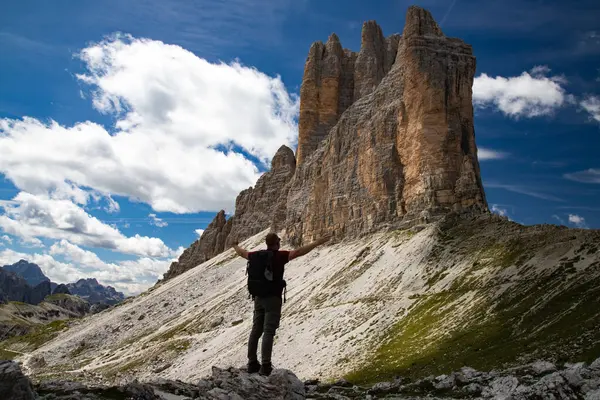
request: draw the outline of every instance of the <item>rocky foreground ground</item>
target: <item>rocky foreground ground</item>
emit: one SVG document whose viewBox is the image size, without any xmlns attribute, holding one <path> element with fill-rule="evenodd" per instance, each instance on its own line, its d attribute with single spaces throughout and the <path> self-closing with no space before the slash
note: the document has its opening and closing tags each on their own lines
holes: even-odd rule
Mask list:
<svg viewBox="0 0 600 400">
<path fill-rule="evenodd" d="M 328 384 L 312 381 L 301 382 L 290 370 L 276 369 L 270 377 L 264 377 L 233 368 L 227 369 L 213 368 L 212 376 L 202 379 L 196 384 L 167 380 L 159 380 L 144 383 L 134 382 L 121 386 L 87 386 L 78 382 L 60 381 L 51 381 L 33 384 L 21 371 L 19 364 L 11 361 L 0 361 L 0 400 L 102 400 L 106 399 L 157 400 L 179 400 L 200 399 L 223 400 L 276 400 L 329 399 L 334 400 L 357 399 L 455 399 L 459 398 L 520 400 L 525 399 L 571 399 L 600 400 L 600 358 L 589 365 L 584 363 L 566 364 L 559 368 L 550 362 L 541 361 L 504 371 L 481 372 L 465 366 L 460 371 L 410 382 L 400 377 L 391 382 L 382 382 L 370 387 L 357 386 L 344 380 Z"/>
</svg>

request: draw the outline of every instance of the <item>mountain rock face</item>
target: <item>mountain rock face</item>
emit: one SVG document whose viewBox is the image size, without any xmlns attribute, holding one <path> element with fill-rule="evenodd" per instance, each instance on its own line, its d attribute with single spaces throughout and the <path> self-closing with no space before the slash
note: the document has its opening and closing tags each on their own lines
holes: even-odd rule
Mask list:
<svg viewBox="0 0 600 400">
<path fill-rule="evenodd" d="M 24 279 L 17 275 L 4 269 L 0 269 L 0 293 L 4 301 L 4 302 L 15 301 L 25 302 L 31 290 L 31 288 Z"/>
<path fill-rule="evenodd" d="M 22 277 L 30 286 L 34 287 L 43 282 L 51 280 L 42 272 L 40 267 L 36 264 L 28 262 L 25 260 L 21 260 L 16 263 L 11 265 L 6 265 L 2 267 L 3 269 L 14 273 Z"/>
<path fill-rule="evenodd" d="M 385 226 L 427 222 L 435 216 L 465 209 L 487 210 L 487 206 L 480 176 L 473 124 L 472 87 L 475 70 L 475 60 L 470 46 L 458 39 L 445 37 L 429 12 L 416 6 L 408 9 L 403 35 L 384 37 L 378 25 L 371 20 L 363 25 L 361 49 L 358 54 L 342 51 L 337 36 L 332 35 L 324 46 L 320 41 L 312 46 L 306 63 L 301 93 L 298 153 L 298 166 L 290 187 L 287 202 L 286 233 L 295 245 L 327 233 L 345 237 L 361 235 Z"/>
<path fill-rule="evenodd" d="M 356 53 L 343 48 L 336 34 L 332 34 L 326 43 L 316 42 L 311 46 L 305 66 L 301 90 L 301 98 L 299 124 L 299 140 L 297 152 L 298 165 L 302 164 L 316 149 L 349 106 L 364 96 L 369 94 L 376 88 L 395 62 L 400 35 L 394 34 L 386 38 L 375 21 L 367 21 L 363 26 L 360 52 Z"/>
<path fill-rule="evenodd" d="M 287 197 L 288 184 L 295 171 L 296 163 L 293 151 L 286 146 L 281 146 L 273 158 L 271 164 L 271 170 L 262 175 L 258 180 L 255 186 L 242 191 L 237 197 L 235 207 L 235 215 L 226 220 L 225 210 L 221 210 L 205 230 L 200 238 L 184 251 L 177 262 L 172 263 L 169 269 L 165 274 L 163 279 L 168 280 L 212 258 L 231 246 L 235 240 L 243 240 L 263 230 L 278 220 L 285 219 L 285 201 Z"/>
<path fill-rule="evenodd" d="M 53 294 L 66 294 L 70 295 L 71 294 L 69 290 L 67 285 L 63 284 L 59 284 L 61 285 L 57 285 L 57 287 L 53 289 L 52 295 Z"/>
<path fill-rule="evenodd" d="M 45 298 L 44 302 L 55 305 L 71 313 L 76 317 L 82 317 L 90 312 L 90 303 L 78 296 L 68 294 L 56 293 L 52 295 Z"/>
<path fill-rule="evenodd" d="M 6 302 L 11 301 L 15 301 L 32 304 L 39 304 L 47 296 L 51 293 L 51 285 L 49 281 L 43 281 L 35 287 L 31 287 L 23 278 L 16 274 L 5 269 L 0 269 L 0 297 Z"/>
<path fill-rule="evenodd" d="M 51 282 L 49 281 L 44 281 L 32 288 L 25 302 L 32 304 L 37 304 L 41 303 L 44 299 L 52 293 Z"/>
<path fill-rule="evenodd" d="M 84 299 L 91 304 L 101 303 L 112 304 L 116 304 L 124 300 L 125 298 L 124 294 L 115 290 L 112 286 L 103 286 L 95 278 L 90 278 L 86 279 L 81 279 L 74 283 L 70 283 L 66 285 L 69 292 Z"/>
<path fill-rule="evenodd" d="M 295 160 L 288 148 L 282 147 L 274 159 L 272 169 L 258 181 L 256 187 L 241 192 L 237 199 L 235 215 L 228 221 L 222 211 L 198 240 L 171 267 L 164 279 L 169 279 L 213 257 L 229 247 L 234 240 L 242 240 L 268 227 L 286 234 L 294 246 L 326 234 L 342 237 L 354 237 L 392 226 L 399 227 L 425 223 L 448 213 L 464 210 L 488 211 L 481 180 L 473 123 L 472 87 L 476 64 L 471 47 L 458 39 L 446 37 L 428 11 L 410 6 L 406 16 L 406 24 L 402 35 L 395 34 L 385 37 L 375 21 L 365 22 L 362 30 L 361 47 L 358 53 L 343 48 L 337 35 L 332 34 L 325 44 L 317 42 L 310 47 L 301 87 L 298 148 Z"/>
</svg>

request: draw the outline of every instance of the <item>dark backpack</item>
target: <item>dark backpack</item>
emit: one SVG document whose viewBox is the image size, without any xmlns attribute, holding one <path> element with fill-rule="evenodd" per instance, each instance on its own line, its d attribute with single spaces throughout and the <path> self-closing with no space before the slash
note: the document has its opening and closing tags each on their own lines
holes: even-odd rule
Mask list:
<svg viewBox="0 0 600 400">
<path fill-rule="evenodd" d="M 268 250 L 263 250 L 249 253 L 247 268 L 248 281 L 247 284 L 249 293 L 253 297 L 260 297 L 281 296 L 286 284 L 283 278 L 283 270 L 279 271 L 273 269 L 276 252 Z"/>
</svg>

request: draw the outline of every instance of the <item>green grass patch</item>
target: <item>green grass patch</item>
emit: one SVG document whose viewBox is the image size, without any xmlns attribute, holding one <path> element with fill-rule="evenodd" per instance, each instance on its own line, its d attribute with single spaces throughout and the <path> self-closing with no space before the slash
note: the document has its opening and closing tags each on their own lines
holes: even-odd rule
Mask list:
<svg viewBox="0 0 600 400">
<path fill-rule="evenodd" d="M 60 294 L 54 294 L 46 296 L 47 297 L 43 300 L 46 301 L 56 301 L 68 299 L 74 297 L 66 294 L 61 294 L 63 293 Z"/>
<path fill-rule="evenodd" d="M 165 351 L 169 351 L 173 352 L 180 353 L 187 351 L 191 346 L 191 341 L 187 339 L 177 339 L 169 342 L 164 348 Z"/>
<path fill-rule="evenodd" d="M 600 278 L 565 283 L 564 275 L 557 272 L 535 282 L 529 282 L 508 291 L 500 299 L 492 301 L 485 290 L 480 290 L 475 305 L 465 312 L 466 305 L 457 300 L 467 291 L 459 289 L 432 295 L 419 299 L 409 310 L 407 315 L 385 334 L 379 347 L 372 358 L 346 376 L 349 381 L 360 384 L 389 380 L 396 376 L 406 376 L 414 379 L 432 374 L 436 375 L 453 371 L 465 366 L 470 366 L 479 370 L 488 370 L 539 359 L 546 359 L 557 362 L 576 361 L 592 361 L 600 356 Z"/>
<path fill-rule="evenodd" d="M 25 335 L 13 337 L 2 342 L 0 342 L 0 348 L 9 349 L 14 346 L 18 346 L 20 350 L 27 351 L 31 351 L 35 350 L 56 337 L 65 329 L 67 328 L 69 323 L 68 320 L 57 320 L 45 325 L 37 327 L 31 332 Z"/>
<path fill-rule="evenodd" d="M 0 349 L 0 360 L 12 360 L 21 354 L 12 351 L 1 348 Z"/>
</svg>

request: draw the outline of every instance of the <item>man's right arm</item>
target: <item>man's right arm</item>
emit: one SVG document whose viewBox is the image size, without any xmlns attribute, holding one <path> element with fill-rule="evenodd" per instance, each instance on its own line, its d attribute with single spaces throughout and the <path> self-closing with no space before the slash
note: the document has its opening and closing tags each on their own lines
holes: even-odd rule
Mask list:
<svg viewBox="0 0 600 400">
<path fill-rule="evenodd" d="M 233 247 L 236 253 L 241 257 L 248 259 L 248 255 L 249 253 L 248 251 L 244 249 L 239 247 L 238 242 L 239 241 L 235 241 L 233 244 Z"/>
<path fill-rule="evenodd" d="M 329 241 L 330 237 L 326 236 L 312 243 L 289 252 L 289 261 L 307 254 L 315 248 Z"/>
</svg>

